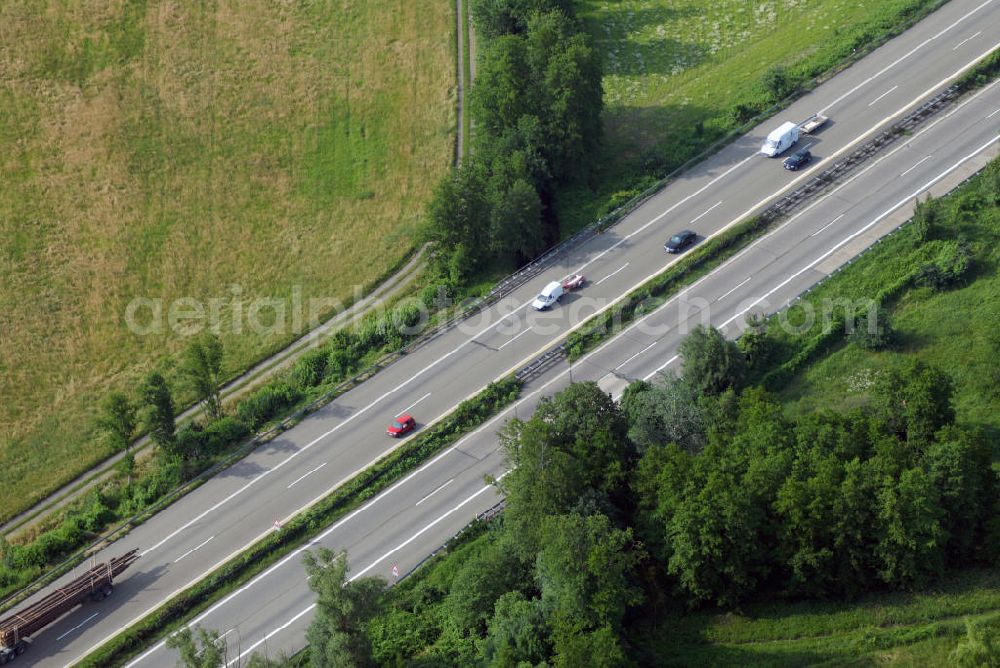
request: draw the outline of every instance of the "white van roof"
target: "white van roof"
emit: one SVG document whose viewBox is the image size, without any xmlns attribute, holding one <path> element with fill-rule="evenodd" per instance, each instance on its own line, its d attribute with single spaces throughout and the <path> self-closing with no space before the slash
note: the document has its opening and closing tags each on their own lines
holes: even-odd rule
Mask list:
<svg viewBox="0 0 1000 668">
<path fill-rule="evenodd" d="M 792 122 L 785 122 L 780 126 L 769 134 L 767 140 L 777 142 L 790 131 L 796 127 L 796 124 Z"/>
<path fill-rule="evenodd" d="M 554 281 L 546 285 L 541 294 L 548 296 L 552 294 L 557 290 L 561 289 L 561 283 Z"/>
</svg>

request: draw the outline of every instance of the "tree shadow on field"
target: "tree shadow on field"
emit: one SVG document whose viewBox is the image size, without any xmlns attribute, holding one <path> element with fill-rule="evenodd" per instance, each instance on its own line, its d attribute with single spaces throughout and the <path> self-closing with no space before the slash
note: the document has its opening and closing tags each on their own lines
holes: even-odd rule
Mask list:
<svg viewBox="0 0 1000 668">
<path fill-rule="evenodd" d="M 633 640 L 633 657 L 637 665 L 644 667 L 701 667 L 712 668 L 721 667 L 744 668 L 748 666 L 769 666 L 794 668 L 827 662 L 836 657 L 824 653 L 810 650 L 766 649 L 760 644 L 749 645 L 745 648 L 737 645 L 716 644 L 708 640 L 710 627 L 715 626 L 715 621 L 726 614 L 695 613 L 691 615 L 669 616 L 659 619 L 657 623 L 643 628 Z M 861 666 L 873 665 L 860 658 L 855 665 Z"/>
<path fill-rule="evenodd" d="M 633 40 L 611 40 L 604 42 L 603 53 L 605 74 L 625 76 L 672 75 L 700 64 L 710 55 L 708 49 L 697 43 L 685 42 L 665 37 L 640 42 Z"/>
<path fill-rule="evenodd" d="M 762 137 L 740 136 L 728 144 L 720 144 L 730 126 L 727 109 L 710 109 L 697 105 L 664 104 L 648 106 L 619 106 L 607 107 L 604 114 L 605 136 L 605 158 L 600 161 L 600 180 L 612 180 L 615 174 L 625 174 L 632 177 L 638 174 L 661 178 L 711 147 L 717 152 L 728 146 L 748 155 L 755 153 L 759 150 Z"/>
<path fill-rule="evenodd" d="M 605 62 L 605 73 L 632 76 L 674 73 L 676 67 L 689 68 L 702 62 L 711 53 L 703 44 L 687 41 L 662 34 L 657 30 L 661 25 L 679 20 L 696 20 L 700 12 L 693 6 L 681 8 L 665 5 L 643 8 L 632 11 L 624 8 L 609 12 L 602 11 L 605 2 L 585 1 L 580 3 L 580 14 L 586 16 L 585 24 Z"/>
</svg>

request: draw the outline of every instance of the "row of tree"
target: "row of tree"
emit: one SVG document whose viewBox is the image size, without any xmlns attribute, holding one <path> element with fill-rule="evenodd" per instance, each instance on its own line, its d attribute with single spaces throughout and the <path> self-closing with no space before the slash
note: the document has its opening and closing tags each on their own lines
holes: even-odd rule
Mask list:
<svg viewBox="0 0 1000 668">
<path fill-rule="evenodd" d="M 472 11 L 481 42 L 475 83 L 471 91 L 470 108 L 476 124 L 472 155 L 440 183 L 428 208 L 429 236 L 434 243 L 440 271 L 458 283 L 485 261 L 495 259 L 518 265 L 558 239 L 558 224 L 550 208 L 555 188 L 582 175 L 601 138 L 601 70 L 599 58 L 567 0 L 475 0 Z"/>
<path fill-rule="evenodd" d="M 141 425 L 161 451 L 168 456 L 177 455 L 186 457 L 196 453 L 178 450 L 185 440 L 178 438 L 174 400 L 166 378 L 159 371 L 152 371 L 144 378 L 140 388 L 138 401 L 134 401 L 122 392 L 113 392 L 105 396 L 97 423 L 111 441 L 114 451 L 127 450 L 137 428 Z M 220 393 L 223 350 L 218 336 L 207 334 L 192 341 L 184 351 L 179 368 L 182 380 L 186 383 L 202 405 L 209 420 L 219 420 L 223 415 Z"/>
</svg>

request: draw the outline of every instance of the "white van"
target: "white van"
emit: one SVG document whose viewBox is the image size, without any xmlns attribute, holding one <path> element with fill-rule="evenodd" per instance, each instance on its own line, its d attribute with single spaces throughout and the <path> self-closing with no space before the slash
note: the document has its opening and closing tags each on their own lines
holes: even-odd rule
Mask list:
<svg viewBox="0 0 1000 668">
<path fill-rule="evenodd" d="M 798 125 L 792 122 L 785 122 L 781 126 L 770 133 L 763 145 L 760 152 L 765 156 L 772 157 L 779 155 L 796 143 L 799 137 L 799 129 Z"/>
<path fill-rule="evenodd" d="M 540 311 L 547 309 L 560 300 L 564 293 L 561 283 L 554 281 L 546 285 L 545 287 L 532 303 L 532 307 Z"/>
</svg>

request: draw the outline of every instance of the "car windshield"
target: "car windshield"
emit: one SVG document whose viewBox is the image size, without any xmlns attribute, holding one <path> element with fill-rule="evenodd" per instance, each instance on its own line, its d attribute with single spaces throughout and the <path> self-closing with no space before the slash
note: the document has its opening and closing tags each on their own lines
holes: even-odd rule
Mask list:
<svg viewBox="0 0 1000 668">
<path fill-rule="evenodd" d="M 401 422 L 397 420 L 396 420 L 392 422 L 392 427 L 396 429 L 400 429 L 404 428 L 404 424 Z"/>
<path fill-rule="evenodd" d="M 670 239 L 670 243 L 674 244 L 678 244 L 683 242 L 684 238 L 680 235 L 675 235 Z"/>
<path fill-rule="evenodd" d="M 549 297 L 544 293 L 542 293 L 538 295 L 537 300 L 543 302 L 548 301 Z"/>
<path fill-rule="evenodd" d="M 769 148 L 777 148 L 779 144 L 778 143 L 777 141 L 772 140 L 768 140 L 765 142 L 765 146 Z"/>
</svg>

